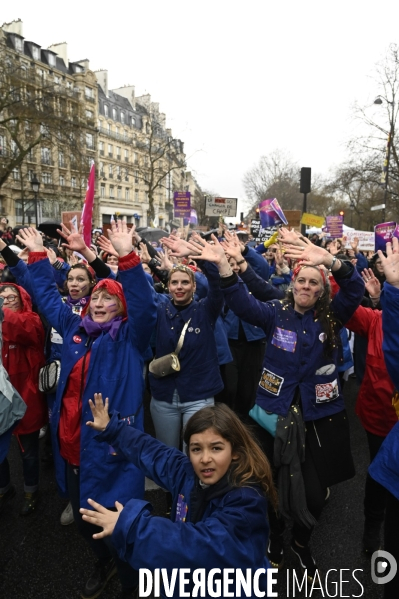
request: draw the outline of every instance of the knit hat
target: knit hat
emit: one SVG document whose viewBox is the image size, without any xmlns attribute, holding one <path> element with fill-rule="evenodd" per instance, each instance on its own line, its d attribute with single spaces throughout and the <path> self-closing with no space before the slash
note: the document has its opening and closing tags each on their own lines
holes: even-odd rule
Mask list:
<svg viewBox="0 0 399 599">
<path fill-rule="evenodd" d="M 124 316 L 128 315 L 127 314 L 127 306 L 126 301 L 121 284 L 114 280 L 109 278 L 103 279 L 93 288 L 92 293 L 93 294 L 97 291 L 107 291 L 111 295 L 118 297 L 122 304 L 124 312 Z M 83 310 L 81 314 L 82 317 L 89 313 L 90 300 Z"/>
</svg>

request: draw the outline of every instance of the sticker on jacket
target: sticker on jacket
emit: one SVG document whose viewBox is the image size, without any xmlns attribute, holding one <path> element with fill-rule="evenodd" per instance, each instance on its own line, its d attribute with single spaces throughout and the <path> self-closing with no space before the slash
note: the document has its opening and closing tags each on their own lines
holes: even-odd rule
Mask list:
<svg viewBox="0 0 399 599">
<path fill-rule="evenodd" d="M 176 511 L 175 522 L 185 522 L 186 520 L 188 510 L 188 506 L 186 502 L 184 502 L 184 495 L 180 494 L 179 494 L 177 502 Z"/>
<path fill-rule="evenodd" d="M 280 349 L 291 352 L 295 352 L 296 345 L 297 341 L 297 333 L 292 331 L 283 329 L 277 326 L 274 331 L 273 337 L 271 343 Z"/>
<path fill-rule="evenodd" d="M 284 380 L 284 378 L 277 375 L 266 369 L 263 369 L 260 381 L 258 385 L 267 391 L 272 394 L 278 396 L 281 390 Z"/>
<path fill-rule="evenodd" d="M 318 375 L 329 375 L 333 374 L 336 369 L 336 366 L 333 364 L 329 364 L 331 365 L 327 365 L 323 366 L 317 370 L 316 370 L 315 374 Z"/>
<path fill-rule="evenodd" d="M 316 385 L 315 389 L 316 393 L 316 403 L 322 403 L 331 401 L 337 399 L 339 396 L 339 389 L 337 379 L 329 383 L 320 384 Z"/>
</svg>

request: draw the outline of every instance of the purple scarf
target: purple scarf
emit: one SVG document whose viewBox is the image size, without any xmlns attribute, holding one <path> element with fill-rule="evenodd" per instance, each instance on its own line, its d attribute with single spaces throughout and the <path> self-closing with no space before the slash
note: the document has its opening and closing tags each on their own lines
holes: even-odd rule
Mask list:
<svg viewBox="0 0 399 599">
<path fill-rule="evenodd" d="M 100 336 L 102 332 L 109 333 L 113 341 L 115 340 L 117 334 L 121 324 L 123 320 L 123 316 L 117 316 L 111 320 L 107 322 L 103 323 L 98 323 L 93 321 L 90 315 L 85 315 L 82 320 L 81 325 L 85 330 L 87 334 L 91 337 L 96 338 Z"/>
<path fill-rule="evenodd" d="M 88 304 L 91 296 L 90 295 L 77 299 L 72 299 L 70 295 L 63 297 L 63 302 L 70 307 L 74 306 L 78 306 L 82 307 L 82 309 Z"/>
</svg>

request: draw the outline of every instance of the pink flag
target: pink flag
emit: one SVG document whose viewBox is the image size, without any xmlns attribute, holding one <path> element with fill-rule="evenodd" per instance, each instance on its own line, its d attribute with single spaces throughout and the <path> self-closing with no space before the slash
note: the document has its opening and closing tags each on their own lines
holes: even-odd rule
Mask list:
<svg viewBox="0 0 399 599">
<path fill-rule="evenodd" d="M 91 166 L 85 200 L 83 207 L 81 219 L 81 224 L 83 228 L 83 236 L 85 243 L 89 248 L 91 243 L 92 219 L 94 205 L 95 183 L 95 165 L 93 161 Z"/>
</svg>

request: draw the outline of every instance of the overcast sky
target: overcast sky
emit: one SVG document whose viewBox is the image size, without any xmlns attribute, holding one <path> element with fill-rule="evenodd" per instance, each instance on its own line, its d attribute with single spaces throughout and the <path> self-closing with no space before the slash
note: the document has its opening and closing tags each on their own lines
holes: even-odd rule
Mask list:
<svg viewBox="0 0 399 599">
<path fill-rule="evenodd" d="M 2 3 L 0 17 L 4 23 L 21 17 L 24 37 L 45 47 L 55 43 L 67 41 L 69 60 L 89 58 L 92 70 L 108 69 L 110 89 L 129 84 L 135 85 L 137 95 L 149 92 L 165 114 L 174 136 L 184 140 L 188 164 L 201 187 L 227 197 L 238 197 L 241 211 L 245 197 L 242 181 L 244 173 L 264 155 L 277 148 L 288 150 L 299 166 L 311 166 L 313 173 L 326 175 L 333 166 L 345 160 L 345 142 L 353 125 L 351 121 L 352 107 L 356 100 L 363 104 L 371 103 L 380 91 L 372 77 L 375 63 L 383 57 L 389 44 L 399 41 L 399 1 L 388 0 L 382 4 L 353 0 L 326 2 L 303 0 L 276 2 L 264 0 L 243 0 L 234 3 L 230 0 L 160 0 L 107 2 L 30 0 L 20 0 L 15 3 Z"/>
</svg>

